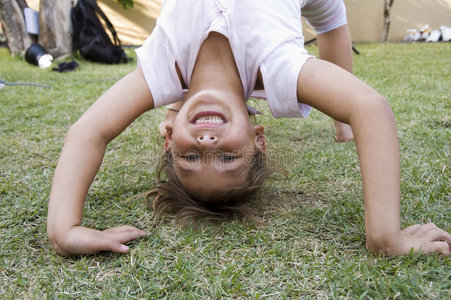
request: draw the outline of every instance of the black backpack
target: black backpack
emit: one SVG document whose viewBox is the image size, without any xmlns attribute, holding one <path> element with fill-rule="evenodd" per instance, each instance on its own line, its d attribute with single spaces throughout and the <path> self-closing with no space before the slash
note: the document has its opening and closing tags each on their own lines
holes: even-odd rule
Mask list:
<svg viewBox="0 0 451 300">
<path fill-rule="evenodd" d="M 77 5 L 71 9 L 71 16 L 73 27 L 73 51 L 79 50 L 81 55 L 88 60 L 98 62 L 113 64 L 126 62 L 129 60 L 126 56 L 116 32 L 112 24 L 97 4 L 96 0 L 78 0 Z M 98 15 L 102 18 L 107 26 L 113 38 L 112 42 L 100 21 Z"/>
</svg>

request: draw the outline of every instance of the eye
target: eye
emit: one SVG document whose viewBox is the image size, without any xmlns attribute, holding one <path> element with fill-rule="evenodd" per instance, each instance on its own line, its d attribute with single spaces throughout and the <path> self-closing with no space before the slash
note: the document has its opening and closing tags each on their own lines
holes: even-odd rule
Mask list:
<svg viewBox="0 0 451 300">
<path fill-rule="evenodd" d="M 222 162 L 233 162 L 237 157 L 233 155 L 220 155 L 219 158 Z"/>
<path fill-rule="evenodd" d="M 192 162 L 197 160 L 199 159 L 199 155 L 197 154 L 186 154 L 188 155 L 184 155 L 183 158 L 184 160 Z"/>
</svg>

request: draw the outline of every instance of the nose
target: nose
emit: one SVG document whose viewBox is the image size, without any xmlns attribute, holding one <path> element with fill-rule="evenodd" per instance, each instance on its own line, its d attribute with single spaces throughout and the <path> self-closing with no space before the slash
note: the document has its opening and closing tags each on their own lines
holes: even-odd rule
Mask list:
<svg viewBox="0 0 451 300">
<path fill-rule="evenodd" d="M 218 142 L 218 137 L 214 135 L 200 135 L 196 138 L 198 143 L 198 144 L 202 146 L 209 146 L 216 145 Z"/>
</svg>

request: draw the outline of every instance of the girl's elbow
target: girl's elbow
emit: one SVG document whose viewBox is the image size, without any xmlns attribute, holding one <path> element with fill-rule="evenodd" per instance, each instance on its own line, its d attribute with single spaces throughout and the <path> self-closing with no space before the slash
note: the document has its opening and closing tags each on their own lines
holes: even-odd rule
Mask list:
<svg viewBox="0 0 451 300">
<path fill-rule="evenodd" d="M 81 143 L 85 145 L 89 143 L 98 146 L 106 146 L 110 142 L 112 138 L 103 133 L 99 128 L 90 124 L 85 121 L 80 119 L 70 127 L 65 137 L 65 145 L 75 143 Z"/>
</svg>

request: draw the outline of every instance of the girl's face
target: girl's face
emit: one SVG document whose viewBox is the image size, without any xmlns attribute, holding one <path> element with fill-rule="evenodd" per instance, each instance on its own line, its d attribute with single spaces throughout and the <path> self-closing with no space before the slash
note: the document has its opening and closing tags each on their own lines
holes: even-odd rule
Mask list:
<svg viewBox="0 0 451 300">
<path fill-rule="evenodd" d="M 214 198 L 215 194 L 222 192 L 232 187 L 240 186 L 246 183 L 250 165 L 255 151 L 265 151 L 266 147 L 262 126 L 253 126 L 250 121 L 244 101 L 240 99 L 227 98 L 233 96 L 222 91 L 202 91 L 189 98 L 183 106 L 172 124 L 167 126 L 167 133 L 165 143 L 165 151 L 170 151 L 174 159 L 174 168 L 179 179 L 186 190 L 191 194 L 203 199 Z M 222 102 L 221 99 L 228 99 Z"/>
</svg>

